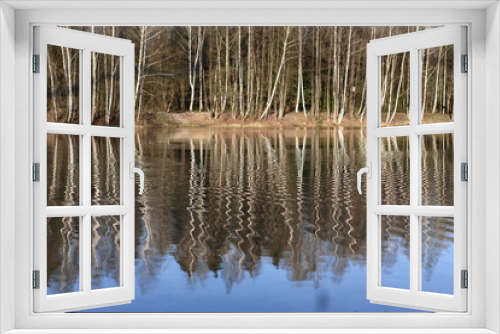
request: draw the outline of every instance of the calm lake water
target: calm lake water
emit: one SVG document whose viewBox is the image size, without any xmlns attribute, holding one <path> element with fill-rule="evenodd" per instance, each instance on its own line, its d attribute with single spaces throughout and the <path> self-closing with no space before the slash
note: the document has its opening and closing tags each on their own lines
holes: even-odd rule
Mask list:
<svg viewBox="0 0 500 334">
<path fill-rule="evenodd" d="M 316 129 L 232 129 L 192 128 L 186 129 L 138 129 L 136 137 L 136 163 L 146 174 L 145 194 L 136 196 L 136 299 L 130 304 L 91 310 L 91 312 L 401 312 L 414 310 L 371 304 L 366 298 L 366 197 L 356 191 L 356 172 L 366 164 L 366 130 Z M 453 219 L 430 217 L 422 220 L 423 286 L 425 291 L 453 293 Z M 422 140 L 422 203 L 428 205 L 453 205 L 453 134 L 425 136 Z M 49 294 L 78 291 L 78 222 L 69 218 L 48 220 L 49 266 Z M 63 135 L 48 135 L 48 196 L 49 206 L 78 202 L 78 139 Z M 385 217 L 382 224 L 382 285 L 403 288 L 409 286 L 409 221 L 403 217 Z M 93 248 L 92 289 L 119 285 L 119 217 L 94 218 L 92 232 Z M 382 204 L 409 204 L 409 143 L 407 137 L 384 139 L 382 143 Z M 92 197 L 95 204 L 114 204 L 119 195 L 119 142 L 97 137 L 92 143 L 93 185 Z"/>
</svg>

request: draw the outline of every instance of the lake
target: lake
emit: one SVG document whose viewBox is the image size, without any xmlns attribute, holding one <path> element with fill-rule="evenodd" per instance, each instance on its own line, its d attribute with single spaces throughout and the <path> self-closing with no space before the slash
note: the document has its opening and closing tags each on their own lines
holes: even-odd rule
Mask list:
<svg viewBox="0 0 500 334">
<path fill-rule="evenodd" d="M 87 312 L 408 312 L 413 310 L 373 304 L 366 299 L 366 210 L 365 183 L 363 178 L 363 196 L 356 191 L 356 173 L 366 162 L 366 131 L 362 129 L 316 128 L 203 128 L 156 129 L 144 128 L 136 132 L 136 165 L 146 173 L 144 195 L 136 195 L 136 297 L 133 303 L 91 310 Z M 453 219 L 427 218 L 422 220 L 422 284 L 427 291 L 453 293 Z M 50 295 L 78 290 L 78 224 L 69 219 L 60 218 L 48 220 L 48 291 Z M 423 136 L 422 142 L 422 205 L 453 205 L 453 134 Z M 71 170 L 78 167 L 78 138 L 64 135 L 48 135 L 48 205 L 69 205 L 78 200 L 78 174 Z M 92 289 L 119 285 L 119 216 L 94 219 L 92 228 L 93 248 Z M 394 287 L 409 287 L 409 221 L 403 217 L 388 217 L 382 224 L 382 282 Z M 384 138 L 381 143 L 382 189 L 381 204 L 409 204 L 409 138 Z M 92 142 L 93 204 L 116 204 L 119 198 L 119 141 L 96 137 Z"/>
</svg>

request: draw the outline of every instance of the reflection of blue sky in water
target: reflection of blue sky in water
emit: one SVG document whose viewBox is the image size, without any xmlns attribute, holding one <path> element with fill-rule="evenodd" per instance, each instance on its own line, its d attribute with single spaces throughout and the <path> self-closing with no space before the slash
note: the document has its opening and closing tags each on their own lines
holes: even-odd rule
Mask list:
<svg viewBox="0 0 500 334">
<path fill-rule="evenodd" d="M 326 271 L 322 275 L 322 279 L 319 287 L 315 287 L 314 279 L 300 282 L 290 281 L 286 270 L 276 269 L 269 258 L 264 258 L 257 277 L 250 277 L 249 273 L 244 273 L 241 281 L 233 285 L 229 293 L 225 283 L 222 279 L 214 277 L 214 273 L 209 273 L 205 279 L 196 281 L 191 283 L 186 273 L 182 272 L 178 265 L 172 257 L 166 257 L 165 262 L 154 283 L 149 287 L 141 286 L 140 282 L 136 281 L 136 298 L 132 303 L 123 305 L 90 310 L 92 312 L 391 312 L 414 311 L 395 307 L 372 304 L 366 299 L 366 272 L 364 267 L 360 266 L 351 267 L 339 283 L 334 283 L 331 273 Z"/>
<path fill-rule="evenodd" d="M 91 311 L 120 312 L 311 312 L 318 311 L 339 312 L 383 312 L 404 310 L 369 303 L 366 299 L 366 200 L 356 192 L 356 171 L 365 164 L 366 144 L 364 130 L 248 129 L 173 129 L 164 130 L 140 129 L 136 138 L 137 164 L 147 174 L 145 195 L 136 197 L 136 297 L 133 303 Z M 429 254 L 424 272 L 433 284 L 449 284 L 435 279 L 451 269 L 444 257 L 451 257 L 449 223 L 439 221 L 434 224 L 440 232 L 427 240 Z M 401 264 L 407 260 L 408 233 L 394 228 L 390 233 L 399 250 L 385 262 L 390 272 L 398 271 Z M 407 171 L 393 171 L 387 174 L 386 198 L 391 199 L 399 183 L 390 179 Z M 105 285 L 107 277 L 113 277 L 113 265 L 92 279 Z M 110 152 L 104 144 L 94 152 L 105 161 Z M 98 173 L 112 182 L 116 172 L 108 168 Z M 394 141 L 390 148 L 392 152 L 404 151 L 405 147 Z M 426 164 L 423 172 L 438 175 L 440 171 L 428 170 L 434 164 Z M 110 258 L 104 246 L 98 258 Z M 392 154 L 395 160 L 405 154 Z M 397 168 L 397 161 L 386 168 Z M 430 140 L 443 141 L 442 136 Z M 438 144 L 427 147 L 444 147 Z"/>
</svg>

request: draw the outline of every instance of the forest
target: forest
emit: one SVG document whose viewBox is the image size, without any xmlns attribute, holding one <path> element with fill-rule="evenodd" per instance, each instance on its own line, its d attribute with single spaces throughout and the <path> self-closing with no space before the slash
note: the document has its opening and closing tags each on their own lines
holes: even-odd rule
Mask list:
<svg viewBox="0 0 500 334">
<path fill-rule="evenodd" d="M 251 120 L 284 119 L 288 113 L 301 113 L 306 119 L 334 124 L 363 123 L 366 119 L 366 45 L 370 40 L 428 29 L 433 27 L 333 27 L 323 26 L 301 27 L 256 26 L 194 27 L 177 26 L 157 27 L 152 26 L 122 27 L 115 26 L 95 27 L 70 27 L 73 29 L 131 40 L 136 47 L 135 122 L 144 124 L 158 114 L 203 113 L 209 119 L 246 121 Z M 48 52 L 47 76 L 48 98 L 48 121 L 79 123 L 79 50 L 50 46 Z M 422 118 L 449 121 L 453 119 L 453 50 L 450 45 L 421 51 Z M 92 53 L 92 124 L 115 125 L 119 123 L 119 88 L 120 62 L 117 56 Z M 381 57 L 382 121 L 387 124 L 407 122 L 409 109 L 409 53 L 403 53 Z"/>
</svg>

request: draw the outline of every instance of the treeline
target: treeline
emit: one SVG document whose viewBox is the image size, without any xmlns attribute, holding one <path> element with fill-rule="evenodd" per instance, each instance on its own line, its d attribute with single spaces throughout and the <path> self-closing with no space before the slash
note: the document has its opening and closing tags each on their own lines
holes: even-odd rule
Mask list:
<svg viewBox="0 0 500 334">
<path fill-rule="evenodd" d="M 312 119 L 321 118 L 320 113 L 327 114 L 323 118 L 340 124 L 347 118 L 363 121 L 366 111 L 366 45 L 370 40 L 422 30 L 430 27 L 202 27 L 140 27 L 71 27 L 75 29 L 132 40 L 136 47 L 136 81 L 135 86 L 136 120 L 144 119 L 146 115 L 157 112 L 206 112 L 210 118 L 230 117 L 241 119 L 264 119 L 270 117 L 282 118 L 286 113 L 299 112 Z M 442 47 L 422 51 L 422 86 L 424 113 L 447 115 L 452 119 L 453 109 L 453 51 L 451 47 Z M 382 81 L 383 121 L 389 123 L 408 112 L 409 100 L 409 54 L 399 54 L 383 57 L 381 64 Z M 117 61 L 101 56 L 92 67 L 93 87 L 93 115 L 95 122 L 102 124 L 112 123 L 118 112 L 116 93 L 118 82 Z M 75 114 L 75 104 L 61 98 L 58 116 L 65 120 L 70 113 Z M 54 82 L 69 83 L 63 76 L 71 76 L 71 70 L 64 71 L 64 63 L 56 69 Z"/>
</svg>

